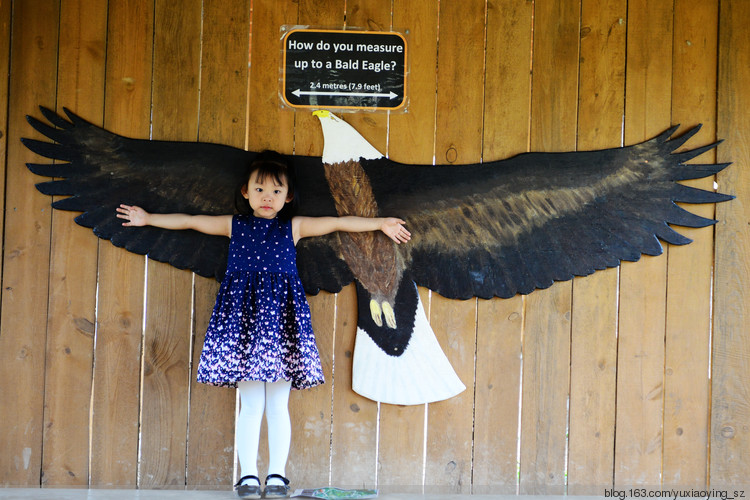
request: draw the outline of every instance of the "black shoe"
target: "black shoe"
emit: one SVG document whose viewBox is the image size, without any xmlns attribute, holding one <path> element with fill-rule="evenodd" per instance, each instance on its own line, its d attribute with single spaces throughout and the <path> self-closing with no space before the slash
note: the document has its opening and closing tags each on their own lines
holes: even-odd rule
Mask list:
<svg viewBox="0 0 750 500">
<path fill-rule="evenodd" d="M 260 479 L 256 476 L 252 475 L 248 475 L 242 477 L 235 486 L 237 494 L 240 498 L 256 499 L 260 499 L 261 497 Z M 253 479 L 258 484 L 246 484 L 245 481 L 252 481 Z"/>
<path fill-rule="evenodd" d="M 283 498 L 288 496 L 289 489 L 290 489 L 289 485 L 290 481 L 286 478 L 278 474 L 271 474 L 266 477 L 266 485 L 263 492 L 263 498 Z M 279 479 L 283 481 L 284 485 L 268 485 L 268 480 L 274 478 Z"/>
</svg>

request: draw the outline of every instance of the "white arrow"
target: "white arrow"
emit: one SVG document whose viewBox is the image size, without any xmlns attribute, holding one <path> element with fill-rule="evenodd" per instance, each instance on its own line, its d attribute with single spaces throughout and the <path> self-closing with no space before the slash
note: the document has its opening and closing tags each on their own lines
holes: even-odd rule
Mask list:
<svg viewBox="0 0 750 500">
<path fill-rule="evenodd" d="M 321 95 L 355 97 L 387 97 L 391 99 L 398 97 L 398 95 L 392 91 L 387 94 L 383 93 L 368 93 L 346 92 L 330 92 L 308 91 L 302 91 L 299 88 L 291 93 L 299 98 L 302 95 Z"/>
</svg>

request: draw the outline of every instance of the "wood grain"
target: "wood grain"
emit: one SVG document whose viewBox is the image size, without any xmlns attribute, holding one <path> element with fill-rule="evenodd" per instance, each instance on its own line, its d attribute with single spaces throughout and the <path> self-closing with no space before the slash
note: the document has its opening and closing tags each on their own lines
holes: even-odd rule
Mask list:
<svg viewBox="0 0 750 500">
<path fill-rule="evenodd" d="M 98 240 L 89 230 L 72 223 L 72 213 L 53 211 L 48 318 L 48 334 L 45 392 L 45 431 L 43 451 L 43 484 L 86 486 L 89 479 L 89 427 L 94 349 Z M 94 2 L 73 1 L 61 4 L 60 21 L 69 35 L 60 39 L 58 66 L 57 102 L 80 115 L 99 120 L 103 119 L 107 1 L 98 0 Z"/>
<path fill-rule="evenodd" d="M 522 296 L 509 299 L 478 300 L 474 453 L 473 494 L 516 494 L 518 486 L 518 455 L 524 301 Z M 491 161 L 527 151 L 529 138 L 531 89 L 531 54 L 533 11 L 532 4 L 507 1 L 488 3 L 486 32 L 487 40 L 484 93 L 483 160 Z"/>
<path fill-rule="evenodd" d="M 242 148 L 245 142 L 250 24 L 250 3 L 230 0 L 203 3 L 200 111 L 198 137 L 200 141 L 220 143 Z M 187 454 L 187 485 L 199 487 L 226 488 L 234 483 L 234 448 L 236 391 L 197 383 L 196 376 L 206 330 L 218 289 L 216 280 L 195 276 L 194 286 L 192 366 L 190 378 L 189 436 Z"/>
<path fill-rule="evenodd" d="M 545 290 L 538 290 L 527 297 L 526 308 L 523 353 L 523 381 L 520 458 L 520 493 L 525 494 L 560 494 L 564 491 L 567 411 L 569 387 L 572 286 L 570 282 L 555 284 Z M 535 4 L 532 74 L 530 148 L 534 151 L 558 151 L 575 149 L 579 54 L 578 49 L 580 13 L 576 2 L 561 3 Z"/>
<path fill-rule="evenodd" d="M 615 398 L 617 367 L 617 319 L 619 274 L 618 269 L 608 269 L 584 278 L 574 278 L 572 315 L 568 479 L 568 494 L 601 494 L 604 487 L 612 484 L 614 472 Z M 625 97 L 626 1 L 612 0 L 605 2 L 582 2 L 579 79 L 578 150 L 593 150 L 620 146 Z"/>
<path fill-rule="evenodd" d="M 9 81 L 0 82 L 0 105 L 5 111 L 0 118 L 0 131 L 2 131 L 2 136 L 0 136 L 0 160 L 3 173 L 0 178 L 0 206 L 5 207 L 5 191 L 7 164 L 7 149 L 9 96 Z M 0 3 L 0 70 L 5 74 L 10 74 L 11 36 L 11 28 L 12 6 L 10 0 L 2 0 Z M 0 218 L 0 230 L 4 228 L 4 218 Z M 0 259 L 0 272 L 2 272 L 3 259 Z M 0 299 L 2 295 L 2 290 L 0 287 Z"/>
<path fill-rule="evenodd" d="M 660 485 L 662 453 L 664 346 L 666 303 L 666 254 L 658 257 L 643 257 L 636 263 L 622 263 L 620 277 L 620 301 L 618 335 L 617 430 L 615 449 L 615 484 L 619 486 L 638 484 L 653 486 Z M 641 141 L 663 131 L 669 126 L 672 72 L 673 7 L 671 3 L 628 2 L 627 35 L 625 126 L 624 136 L 626 145 Z"/>
<path fill-rule="evenodd" d="M 377 487 L 376 460 L 378 452 L 378 404 L 352 391 L 352 362 L 356 336 L 357 316 L 357 297 L 355 285 L 348 285 L 336 297 L 335 347 L 334 352 L 335 368 L 333 386 L 333 393 L 331 459 L 331 484 L 349 488 Z M 322 336 L 330 336 L 329 332 L 319 331 Z"/>
<path fill-rule="evenodd" d="M 189 315 L 184 313 L 192 308 L 192 274 L 149 259 L 147 263 L 146 316 L 144 336 L 139 484 L 146 487 L 185 485 L 191 324 Z M 191 0 L 182 3 L 156 2 L 154 14 L 154 55 L 152 101 L 152 133 L 154 139 L 193 140 L 197 138 L 200 62 L 200 40 L 192 35 L 200 30 L 202 7 L 200 0 Z"/>
<path fill-rule="evenodd" d="M 99 251 L 96 348 L 92 405 L 91 472 L 90 485 L 132 487 L 137 486 L 140 404 L 141 350 L 142 346 L 145 257 L 124 252 L 108 243 L 102 242 Z M 105 112 L 103 126 L 113 132 L 136 138 L 148 138 L 150 129 L 151 91 L 154 0 L 142 0 L 109 4 L 108 27 L 108 40 L 128 40 L 128 43 L 108 43 L 105 82 Z"/>
<path fill-rule="evenodd" d="M 519 296 L 510 299 L 478 300 L 478 306 L 475 417 L 473 484 L 472 492 L 476 494 L 516 494 L 519 480 L 518 466 L 519 423 L 523 332 L 524 320 L 524 299 Z"/>
<path fill-rule="evenodd" d="M 424 465 L 426 405 L 402 406 L 383 404 L 380 408 L 380 439 L 378 445 L 378 485 L 381 491 L 422 492 Z M 393 13 L 393 29 L 397 31 L 406 29 L 409 72 L 407 83 L 407 96 L 434 95 L 436 84 L 438 4 L 430 2 L 414 2 L 405 5 Z M 388 155 L 400 162 L 430 164 L 433 158 L 436 103 L 434 99 L 410 99 L 407 113 L 391 113 L 389 121 Z"/>
<path fill-rule="evenodd" d="M 687 246 L 672 246 L 668 247 L 666 336 L 664 382 L 663 485 L 686 486 L 703 489 L 709 485 L 707 464 L 709 448 L 710 383 L 709 372 L 710 360 L 712 283 L 714 260 L 714 227 L 698 228 L 676 228 L 694 242 Z M 684 130 L 702 122 L 703 128 L 686 146 L 700 146 L 716 140 L 716 103 L 713 98 L 716 89 L 719 3 L 715 1 L 702 2 L 700 6 L 684 1 L 676 1 L 674 9 L 674 30 L 672 96 L 672 123 L 681 123 Z M 686 210 L 713 219 L 716 207 L 712 205 L 685 205 Z M 688 185 L 713 191 L 714 176 L 684 183 Z M 709 163 L 715 161 L 715 150 L 696 158 L 692 163 Z"/>
<path fill-rule="evenodd" d="M 555 2 L 482 1 L 394 2 L 388 0 L 164 1 L 0 0 L 0 67 L 10 76 L 0 83 L 3 228 L 0 357 L 0 486 L 229 487 L 236 473 L 233 446 L 235 391 L 197 385 L 195 370 L 217 283 L 149 262 L 144 259 L 99 240 L 71 222 L 73 214 L 49 210 L 50 199 L 38 193 L 24 163 L 41 161 L 19 143 L 20 137 L 38 137 L 24 120 L 41 104 L 57 110 L 67 107 L 112 131 L 135 138 L 194 139 L 299 154 L 321 154 L 323 139 L 315 117 L 283 107 L 278 97 L 279 42 L 284 24 L 405 31 L 409 46 L 409 107 L 406 113 L 345 113 L 343 117 L 393 160 L 428 164 L 495 160 L 528 150 L 580 150 L 640 142 L 675 124 L 705 126 L 686 146 L 701 146 L 719 137 L 727 141 L 694 162 L 733 161 L 716 179 L 720 191 L 737 195 L 733 202 L 687 209 L 720 220 L 715 227 L 679 230 L 696 241 L 685 247 L 665 247 L 665 254 L 510 300 L 450 302 L 422 288 L 420 294 L 443 347 L 469 390 L 448 402 L 410 407 L 378 405 L 351 392 L 351 359 L 357 311 L 354 288 L 309 298 L 328 383 L 314 390 L 292 393 L 293 440 L 288 473 L 295 485 L 377 486 L 385 492 L 601 494 L 601 487 L 730 487 L 746 482 L 749 444 L 748 263 L 747 159 L 750 9 L 740 0 L 672 1 L 623 0 Z M 714 189 L 712 178 L 684 183 Z M 261 445 L 261 473 L 266 465 L 265 437 Z"/>
<path fill-rule="evenodd" d="M 483 79 L 484 43 L 484 29 L 478 28 L 482 23 L 466 23 L 464 19 L 484 20 L 486 3 L 482 1 L 456 2 L 440 2 L 438 37 L 440 41 L 438 49 L 435 154 L 437 163 L 471 163 L 481 160 L 483 89 L 479 84 Z M 468 389 L 449 400 L 428 404 L 428 418 L 425 481 L 427 492 L 468 493 L 471 488 L 471 473 L 474 393 L 473 386 L 476 339 L 476 300 L 451 301 L 432 293 L 429 319 L 439 343 L 457 374 Z"/>
<path fill-rule="evenodd" d="M 391 17 L 392 5 L 391 0 L 346 0 L 346 12 L 345 25 L 347 29 L 356 29 L 374 31 L 390 31 L 392 21 Z M 383 113 L 364 113 L 349 113 L 346 120 L 371 144 L 383 154 L 387 149 L 387 141 L 388 115 Z"/>
<path fill-rule="evenodd" d="M 14 5 L 11 38 L 9 100 L 13 103 L 8 112 L 8 141 L 4 224 L 2 318 L 0 329 L 0 398 L 3 402 L 3 415 L 0 434 L 0 485 L 41 485 L 41 466 L 44 417 L 43 413 L 47 327 L 46 306 L 48 302 L 51 212 L 48 200 L 33 188 L 34 177 L 24 165 L 38 158 L 21 145 L 20 137 L 40 138 L 25 122 L 25 114 L 41 104 L 54 108 L 56 85 L 56 65 L 58 49 L 58 30 L 59 2 L 31 1 Z M 34 82 L 30 89 L 26 82 Z"/>
<path fill-rule="evenodd" d="M 750 162 L 746 146 L 750 129 L 750 119 L 747 90 L 750 66 L 750 40 L 745 26 L 750 18 L 750 6 L 743 1 L 721 2 L 719 32 L 718 113 L 717 135 L 726 139 L 718 151 L 718 161 L 733 161 L 733 165 L 718 175 L 718 184 L 722 192 L 727 192 L 736 196 L 735 201 L 717 206 L 717 215 L 721 221 L 716 228 L 716 271 L 714 283 L 715 297 L 713 315 L 714 334 L 713 338 L 710 471 L 711 487 L 731 487 L 747 483 L 747 472 L 750 462 L 747 452 L 750 447 L 750 430 L 747 424 L 750 420 L 750 345 L 747 333 L 750 328 L 749 296 L 750 268 L 747 257 L 750 253 L 750 235 L 748 231 L 750 188 L 747 166 Z"/>
<path fill-rule="evenodd" d="M 282 112 L 279 107 L 276 93 L 280 27 L 289 24 L 295 24 L 298 18 L 298 5 L 291 1 L 253 3 L 252 9 L 251 42 L 248 88 L 248 119 L 246 135 L 246 147 L 252 151 L 261 151 L 269 149 L 288 154 L 294 152 L 293 115 L 288 112 Z M 297 417 L 300 413 L 297 395 L 293 393 L 290 398 L 290 410 L 292 421 L 292 447 L 296 446 L 298 437 L 294 430 L 298 427 Z M 268 460 L 267 449 L 267 430 L 264 422 L 262 427 L 259 454 L 259 471 L 267 469 Z M 295 463 L 295 451 L 291 450 L 288 468 L 293 468 Z"/>
<path fill-rule="evenodd" d="M 250 118 L 248 126 L 248 144 L 250 149 L 256 151 L 268 148 L 285 153 L 292 153 L 295 148 L 294 140 L 295 112 L 281 108 L 277 93 L 278 87 L 279 43 L 281 26 L 297 24 L 299 17 L 299 6 L 297 2 L 285 1 L 276 3 L 267 2 L 253 5 L 253 22 L 249 100 Z M 296 484 L 324 484 L 328 482 L 330 458 L 331 399 L 332 364 L 334 355 L 333 338 L 330 333 L 333 329 L 334 303 L 332 298 L 321 295 L 310 301 L 314 331 L 328 384 L 304 391 L 293 391 L 290 397 L 290 410 L 292 421 L 292 443 L 286 473 Z M 266 441 L 262 438 L 261 449 Z"/>
</svg>

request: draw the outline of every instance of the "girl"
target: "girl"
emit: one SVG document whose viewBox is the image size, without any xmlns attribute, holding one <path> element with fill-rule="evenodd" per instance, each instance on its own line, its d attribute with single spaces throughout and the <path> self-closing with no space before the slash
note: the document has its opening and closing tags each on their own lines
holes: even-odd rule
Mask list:
<svg viewBox="0 0 750 500">
<path fill-rule="evenodd" d="M 288 406 L 289 388 L 300 389 L 309 388 L 325 382 L 311 324 L 309 307 L 296 267 L 295 245 L 301 238 L 324 235 L 336 231 L 360 232 L 380 230 L 397 243 L 409 241 L 410 233 L 403 227 L 404 221 L 397 218 L 321 217 L 286 216 L 294 196 L 293 178 L 287 165 L 272 156 L 265 155 L 251 164 L 240 190 L 248 214 L 214 216 L 177 214 L 151 214 L 137 206 L 121 205 L 116 216 L 125 220 L 124 226 L 153 226 L 170 229 L 193 229 L 207 234 L 228 236 L 230 240 L 227 270 L 220 287 L 206 334 L 198 370 L 198 381 L 213 385 L 237 387 L 240 393 L 241 408 L 236 427 L 237 449 L 243 476 L 235 486 L 241 498 L 261 498 L 261 489 L 257 469 L 259 433 L 264 410 L 267 419 L 269 451 L 269 473 L 263 493 L 263 497 L 285 497 L 289 489 L 289 482 L 284 476 L 291 438 L 291 427 Z"/>
</svg>

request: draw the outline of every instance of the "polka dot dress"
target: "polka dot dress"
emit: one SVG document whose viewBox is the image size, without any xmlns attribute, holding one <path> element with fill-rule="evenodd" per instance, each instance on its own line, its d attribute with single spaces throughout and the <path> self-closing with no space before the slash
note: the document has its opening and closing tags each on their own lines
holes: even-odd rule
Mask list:
<svg viewBox="0 0 750 500">
<path fill-rule="evenodd" d="M 198 381 L 213 385 L 235 387 L 239 381 L 251 380 L 273 382 L 284 380 L 291 381 L 294 389 L 310 388 L 324 382 L 320 359 L 311 325 L 309 306 L 296 268 L 296 255 L 290 221 L 258 218 L 251 215 L 235 215 L 232 222 L 232 237 L 230 241 L 227 271 L 220 287 L 206 334 L 198 370 Z"/>
</svg>

